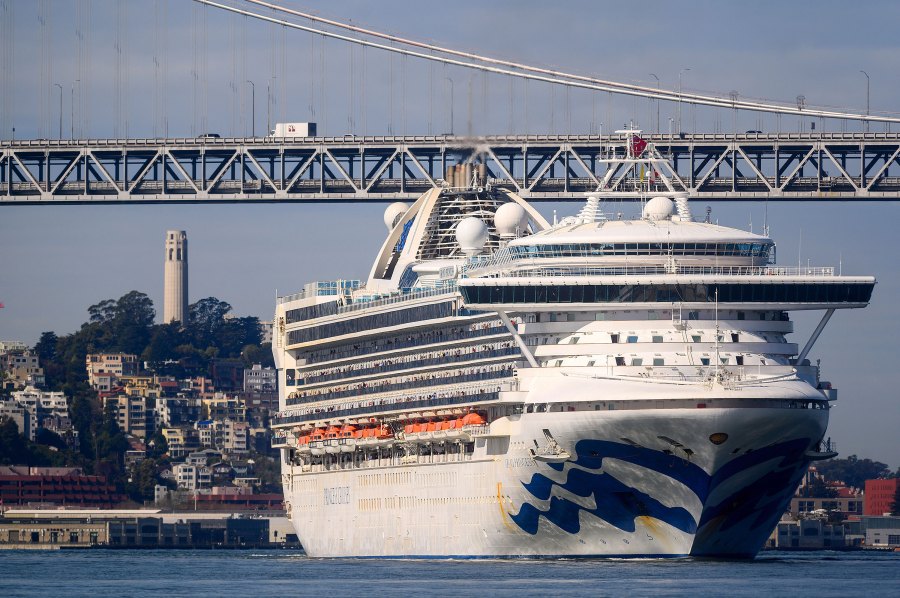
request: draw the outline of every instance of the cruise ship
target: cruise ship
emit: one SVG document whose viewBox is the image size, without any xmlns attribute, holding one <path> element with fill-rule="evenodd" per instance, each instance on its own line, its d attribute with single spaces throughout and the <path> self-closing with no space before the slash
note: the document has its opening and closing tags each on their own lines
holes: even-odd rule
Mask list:
<svg viewBox="0 0 900 598">
<path fill-rule="evenodd" d="M 835 310 L 866 307 L 876 282 L 872 276 L 846 276 L 832 268 L 778 267 L 771 237 L 694 219 L 685 196 L 673 192 L 637 193 L 633 216 L 611 211 L 606 196 L 591 194 L 577 215 L 550 222 L 512 191 L 492 186 L 478 165 L 465 165 L 447 179 L 453 186 L 430 190 L 411 205 L 392 203 L 383 216 L 389 231 L 367 279 L 308 283 L 301 292 L 277 298 L 273 349 L 279 374 L 280 410 L 273 419 L 273 446 L 280 448 L 286 508 L 308 556 L 320 557 L 488 558 L 493 557 L 754 557 L 763 545 L 811 462 L 836 454 L 822 442 L 837 393 L 808 355 Z M 822 320 L 802 346 L 790 340 L 793 310 L 820 310 Z"/>
</svg>

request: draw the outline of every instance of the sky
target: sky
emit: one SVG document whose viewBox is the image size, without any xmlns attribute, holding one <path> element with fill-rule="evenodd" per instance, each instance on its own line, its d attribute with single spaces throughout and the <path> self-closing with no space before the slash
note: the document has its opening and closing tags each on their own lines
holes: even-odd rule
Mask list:
<svg viewBox="0 0 900 598">
<path fill-rule="evenodd" d="M 559 132 L 585 133 L 633 122 L 651 129 L 656 108 L 645 101 L 523 84 L 356 50 L 300 32 L 285 31 L 180 0 L 150 0 L 140 3 L 0 0 L 0 85 L 0 138 L 33 138 L 58 136 L 60 85 L 63 89 L 63 137 L 85 137 L 251 133 L 250 79 L 255 82 L 257 134 L 274 122 L 315 120 L 322 135 L 448 132 L 452 102 L 456 133 Z M 790 101 L 802 93 L 810 104 L 865 110 L 865 69 L 871 77 L 871 112 L 900 112 L 900 39 L 896 35 L 900 3 L 867 1 L 848 18 L 846 2 L 818 2 L 813 10 L 800 3 L 643 2 L 639 5 L 617 2 L 416 2 L 406 1 L 285 2 L 286 5 L 376 29 L 465 50 L 627 82 L 655 85 L 654 72 L 664 87 L 677 88 L 680 71 L 684 89 Z M 315 279 L 365 278 L 384 237 L 383 203 L 329 204 L 240 205 L 0 206 L 0 329 L 0 339 L 34 343 L 43 331 L 72 332 L 87 318 L 87 306 L 135 289 L 149 294 L 161 316 L 165 230 L 186 229 L 190 245 L 189 301 L 213 295 L 232 304 L 237 314 L 271 318 L 276 293 L 288 293 Z M 719 203 L 712 203 L 712 217 L 722 224 L 759 231 L 767 216 L 781 264 L 841 265 L 844 273 L 875 275 L 879 281 L 868 309 L 837 312 L 811 354 L 840 392 L 829 430 L 843 456 L 855 454 L 900 467 L 900 398 L 889 372 L 900 352 L 900 325 L 893 309 L 900 296 L 896 202 L 771 203 Z M 730 112 L 685 108 L 684 130 L 732 130 Z M 797 130 L 797 120 L 739 115 L 737 129 Z M 798 314 L 793 342 L 805 343 L 820 314 Z M 536 204 L 542 212 L 576 213 L 578 203 Z M 832 121 L 819 124 L 829 130 L 853 129 L 856 125 Z M 675 114 L 675 106 L 662 104 L 662 123 Z M 702 216 L 706 201 L 692 208 Z"/>
</svg>

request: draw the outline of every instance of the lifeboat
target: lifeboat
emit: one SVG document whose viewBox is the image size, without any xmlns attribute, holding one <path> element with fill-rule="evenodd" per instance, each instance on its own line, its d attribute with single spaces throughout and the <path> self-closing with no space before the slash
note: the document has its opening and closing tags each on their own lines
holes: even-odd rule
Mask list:
<svg viewBox="0 0 900 598">
<path fill-rule="evenodd" d="M 341 428 L 339 442 L 339 448 L 341 452 L 348 453 L 354 452 L 356 445 L 356 427 L 352 425 L 346 425 Z"/>
<path fill-rule="evenodd" d="M 427 442 L 427 437 L 426 433 L 427 425 L 426 423 L 414 423 L 407 426 L 410 432 L 406 435 L 406 439 L 410 442 L 415 443 L 422 443 Z"/>
<path fill-rule="evenodd" d="M 481 434 L 485 432 L 487 426 L 487 422 L 482 415 L 476 412 L 470 412 L 461 419 L 461 428 L 462 438 L 467 441 L 471 441 L 473 436 Z"/>
<path fill-rule="evenodd" d="M 374 429 L 374 434 L 376 441 L 375 446 L 389 446 L 393 445 L 395 440 L 393 433 L 389 427 L 384 425 L 381 425 Z"/>
<path fill-rule="evenodd" d="M 460 440 L 467 436 L 463 431 L 463 421 L 461 417 L 447 422 L 448 426 L 444 431 L 444 435 L 447 440 Z"/>
<path fill-rule="evenodd" d="M 367 428 L 357 431 L 359 435 L 356 441 L 358 447 L 367 448 L 373 447 L 376 443 L 375 432 L 375 428 Z"/>
<path fill-rule="evenodd" d="M 313 431 L 309 438 L 309 442 L 310 454 L 314 456 L 321 456 L 325 454 L 324 445 L 325 442 L 324 437 L 325 429 L 319 428 Z"/>
<path fill-rule="evenodd" d="M 342 451 L 341 450 L 339 441 L 341 429 L 335 426 L 331 426 L 326 429 L 324 436 L 324 449 L 327 454 L 335 454 Z"/>
<path fill-rule="evenodd" d="M 435 441 L 440 439 L 444 436 L 440 432 L 439 428 L 441 422 L 431 421 L 425 425 L 424 436 L 426 441 Z"/>
<path fill-rule="evenodd" d="M 296 449 L 299 454 L 305 454 L 307 455 L 311 453 L 310 440 L 310 435 L 302 435 L 297 440 L 297 447 Z"/>
</svg>

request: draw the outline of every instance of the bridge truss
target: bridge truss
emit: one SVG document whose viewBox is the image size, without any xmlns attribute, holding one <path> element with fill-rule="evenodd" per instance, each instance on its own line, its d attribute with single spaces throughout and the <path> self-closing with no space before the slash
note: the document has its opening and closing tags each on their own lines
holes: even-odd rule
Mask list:
<svg viewBox="0 0 900 598">
<path fill-rule="evenodd" d="M 151 139 L 60 141 L 0 141 L 0 204 L 89 204 L 93 203 L 379 201 L 415 198 L 430 188 L 444 186 L 448 168 L 460 164 L 484 164 L 490 184 L 503 186 L 530 200 L 560 200 L 581 198 L 589 190 L 628 190 L 645 177 L 662 189 L 665 182 L 693 197 L 714 200 L 900 200 L 900 133 L 747 134 L 645 135 L 651 149 L 665 157 L 664 172 L 639 172 L 628 159 L 628 135 L 510 136 L 467 138 L 444 136 L 395 137 Z"/>
</svg>

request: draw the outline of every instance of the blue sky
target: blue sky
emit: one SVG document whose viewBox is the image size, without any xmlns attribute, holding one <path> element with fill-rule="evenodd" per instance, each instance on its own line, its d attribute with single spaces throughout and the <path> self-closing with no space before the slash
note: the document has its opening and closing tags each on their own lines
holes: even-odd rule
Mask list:
<svg viewBox="0 0 900 598">
<path fill-rule="evenodd" d="M 900 39 L 896 35 L 900 3 L 871 1 L 851 9 L 841 2 L 797 3 L 646 2 L 639 5 L 617 2 L 389 2 L 287 2 L 292 6 L 375 28 L 468 50 L 625 81 L 655 84 L 651 71 L 673 89 L 684 67 L 684 88 L 790 101 L 801 93 L 813 104 L 865 109 L 865 70 L 870 74 L 872 111 L 900 111 Z M 213 295 L 231 303 L 238 314 L 271 317 L 274 293 L 294 290 L 311 279 L 364 278 L 383 239 L 382 204 L 0 207 L 0 338 L 34 342 L 42 331 L 72 332 L 85 320 L 88 305 L 137 289 L 149 293 L 161 313 L 163 240 L 167 228 L 186 229 L 191 243 L 190 300 Z M 171 136 L 188 135 L 202 127 L 225 134 L 249 132 L 249 78 L 256 83 L 257 133 L 266 127 L 266 86 L 276 89 L 271 121 L 316 119 L 327 135 L 351 131 L 351 111 L 356 132 L 439 133 L 449 128 L 446 76 L 453 77 L 456 132 L 500 133 L 525 130 L 523 86 L 499 80 L 393 59 L 394 92 L 390 93 L 391 60 L 373 51 L 354 55 L 333 41 L 325 45 L 326 77 L 311 68 L 309 35 L 277 30 L 178 0 L 126 4 L 119 130 L 139 137 L 167 127 Z M 879 282 L 869 309 L 837 313 L 812 353 L 841 392 L 829 431 L 842 454 L 866 456 L 900 466 L 900 408 L 890 371 L 900 350 L 900 330 L 893 308 L 900 295 L 897 226 L 900 203 L 769 203 L 768 216 L 781 264 L 796 264 L 801 235 L 803 264 L 843 266 L 844 273 L 875 274 Z M 64 88 L 63 133 L 71 133 L 71 100 L 75 98 L 76 128 L 88 136 L 111 136 L 116 128 L 116 2 L 93 0 L 90 62 L 78 59 L 75 2 L 54 1 L 45 31 L 53 31 L 42 78 L 39 3 L 7 0 L 14 13 L 15 68 L 0 75 L 14 98 L 0 105 L 0 127 L 15 126 L 17 138 L 56 135 L 60 84 Z M 645 102 L 571 92 L 568 107 L 564 93 L 534 86 L 529 89 L 529 131 L 586 132 L 600 124 L 617 127 L 632 119 L 648 128 L 652 108 Z M 713 204 L 713 216 L 723 224 L 758 230 L 764 219 L 762 203 Z M 685 130 L 731 129 L 731 113 L 685 109 Z M 204 39 L 191 20 L 207 11 L 207 68 L 198 68 L 197 104 L 193 98 L 194 41 Z M 774 130 L 775 119 L 741 115 L 737 128 Z M 800 315 L 794 342 L 805 342 L 818 317 Z M 577 204 L 537 204 L 542 211 L 576 212 Z M 168 16 L 168 27 L 155 28 L 155 15 Z M 674 114 L 674 106 L 662 105 L 662 122 Z M 313 59 L 321 65 L 320 42 L 313 42 Z M 783 130 L 796 130 L 796 121 L 782 120 Z M 153 50 L 167 38 L 169 51 Z M 167 104 L 167 123 L 157 117 Z M 156 71 L 154 57 L 169 68 Z M 700 215 L 706 203 L 693 206 Z"/>
</svg>

